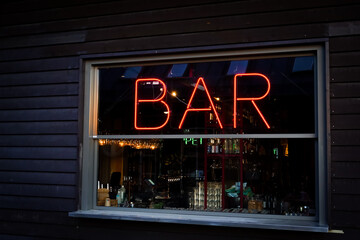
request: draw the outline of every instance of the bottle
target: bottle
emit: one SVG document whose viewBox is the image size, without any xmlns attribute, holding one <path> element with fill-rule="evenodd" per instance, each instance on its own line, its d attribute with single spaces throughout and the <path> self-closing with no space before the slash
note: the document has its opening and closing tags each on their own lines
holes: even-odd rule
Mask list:
<svg viewBox="0 0 360 240">
<path fill-rule="evenodd" d="M 272 209 L 273 207 L 273 213 L 275 214 L 279 213 L 277 211 L 277 200 L 275 196 L 273 199 L 272 205 L 273 203 Z"/>
<path fill-rule="evenodd" d="M 222 153 L 223 151 L 223 147 L 221 139 L 218 139 L 219 151 L 219 153 Z"/>
<path fill-rule="evenodd" d="M 215 146 L 215 153 L 219 153 L 219 147 L 220 143 L 219 145 L 220 142 L 218 140 L 220 139 L 216 139 Z"/>
<path fill-rule="evenodd" d="M 234 140 L 230 139 L 228 141 L 228 153 L 231 154 L 233 153 L 233 147 L 232 149 L 233 145 L 233 141 Z"/>
<path fill-rule="evenodd" d="M 234 142 L 235 142 L 234 145 L 234 153 L 239 154 L 240 152 L 240 145 L 239 147 L 240 142 L 239 139 L 235 139 Z"/>
<path fill-rule="evenodd" d="M 271 214 L 271 209 L 272 205 L 271 200 L 271 196 L 268 196 L 267 201 L 267 208 Z"/>
<path fill-rule="evenodd" d="M 223 151 L 224 149 L 225 154 L 228 154 L 228 139 L 225 139 L 224 142 Z"/>
<path fill-rule="evenodd" d="M 120 191 L 120 195 L 119 199 L 120 197 L 120 202 L 121 204 L 124 203 L 125 199 L 125 194 L 126 190 L 124 186 L 125 185 L 122 185 L 119 191 Z"/>
<path fill-rule="evenodd" d="M 117 206 L 120 207 L 121 201 L 120 197 L 121 193 L 120 194 L 120 189 L 119 189 L 116 196 Z"/>
<path fill-rule="evenodd" d="M 209 123 L 212 124 L 214 123 L 214 117 L 213 113 L 210 112 L 209 117 Z"/>
<path fill-rule="evenodd" d="M 263 203 L 262 202 L 263 206 L 263 209 L 266 210 L 267 208 L 267 196 L 264 196 Z"/>
<path fill-rule="evenodd" d="M 211 153 L 215 153 L 216 152 L 215 148 L 216 150 L 215 140 L 213 139 L 211 139 Z"/>
<path fill-rule="evenodd" d="M 110 199 L 111 198 L 106 198 L 105 202 L 105 206 L 110 207 L 111 206 Z"/>
</svg>

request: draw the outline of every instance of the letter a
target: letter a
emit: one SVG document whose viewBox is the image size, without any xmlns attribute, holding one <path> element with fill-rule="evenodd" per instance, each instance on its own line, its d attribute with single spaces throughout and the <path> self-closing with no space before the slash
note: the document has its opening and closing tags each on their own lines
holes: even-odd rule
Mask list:
<svg viewBox="0 0 360 240">
<path fill-rule="evenodd" d="M 205 83 L 204 79 L 200 77 L 197 81 L 189 101 L 187 105 L 187 109 L 185 111 L 181 121 L 179 125 L 179 129 L 181 129 L 185 119 L 188 112 L 193 111 L 213 111 L 219 124 L 220 128 L 222 129 L 223 127 L 217 112 L 212 101 L 209 93 Z M 204 88 L 210 103 L 211 107 L 207 108 L 191 108 L 191 104 L 194 97 L 196 91 L 198 87 L 200 82 L 201 82 Z"/>
</svg>

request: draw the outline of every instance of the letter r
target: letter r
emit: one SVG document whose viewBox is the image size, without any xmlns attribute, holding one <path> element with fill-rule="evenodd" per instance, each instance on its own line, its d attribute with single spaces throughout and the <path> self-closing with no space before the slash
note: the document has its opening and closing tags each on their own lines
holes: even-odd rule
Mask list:
<svg viewBox="0 0 360 240">
<path fill-rule="evenodd" d="M 270 129 L 270 127 L 265 118 L 258 107 L 255 102 L 256 100 L 260 100 L 264 98 L 269 94 L 270 90 L 270 81 L 265 75 L 258 73 L 239 73 L 234 76 L 234 103 L 233 120 L 234 128 L 237 128 L 237 101 L 251 101 L 253 105 L 268 129 Z M 264 95 L 257 97 L 238 98 L 237 95 L 237 84 L 238 78 L 242 77 L 245 76 L 256 76 L 261 77 L 265 79 L 267 83 L 267 89 Z"/>
</svg>

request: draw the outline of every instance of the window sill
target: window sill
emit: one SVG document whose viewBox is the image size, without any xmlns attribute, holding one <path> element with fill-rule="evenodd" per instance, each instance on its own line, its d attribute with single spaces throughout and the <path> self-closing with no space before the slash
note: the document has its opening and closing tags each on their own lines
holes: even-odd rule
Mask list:
<svg viewBox="0 0 360 240">
<path fill-rule="evenodd" d="M 262 229 L 285 230 L 297 231 L 318 232 L 328 232 L 328 226 L 319 224 L 319 223 L 310 221 L 282 219 L 266 218 L 235 217 L 231 216 L 214 216 L 210 217 L 207 215 L 179 214 L 169 213 L 164 213 L 140 211 L 120 211 L 98 210 L 79 210 L 74 212 L 70 212 L 68 216 L 82 218 L 112 219 L 115 220 L 140 221 L 150 222 L 171 223 L 200 225 L 223 226 L 229 227 L 252 228 Z"/>
</svg>

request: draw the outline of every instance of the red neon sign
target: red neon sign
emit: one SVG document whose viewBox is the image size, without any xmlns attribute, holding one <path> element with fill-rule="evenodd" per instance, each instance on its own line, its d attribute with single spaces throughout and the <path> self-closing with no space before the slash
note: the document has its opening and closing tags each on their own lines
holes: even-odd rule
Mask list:
<svg viewBox="0 0 360 240">
<path fill-rule="evenodd" d="M 167 90 L 166 91 L 166 86 L 164 82 L 158 79 L 154 78 L 149 78 L 145 79 L 137 79 L 135 83 L 135 106 L 134 125 L 135 129 L 140 130 L 156 130 L 160 129 L 165 126 L 168 122 L 170 117 L 170 109 L 168 105 L 163 99 L 165 97 Z M 167 117 L 165 121 L 162 125 L 153 127 L 139 127 L 137 121 L 138 123 L 138 104 L 141 103 L 148 103 L 151 102 L 157 102 L 161 103 L 166 106 L 167 112 Z M 163 87 L 162 95 L 155 99 L 138 99 L 138 86 L 139 82 L 159 82 Z"/>
<path fill-rule="evenodd" d="M 166 84 L 162 80 L 155 78 L 148 78 L 144 79 L 137 79 L 135 82 L 135 101 L 134 122 L 134 126 L 136 130 L 157 130 L 163 128 L 168 122 L 170 118 L 170 108 L 167 103 L 163 100 L 167 92 Z M 265 75 L 258 73 L 239 73 L 234 76 L 233 103 L 233 127 L 237 129 L 237 102 L 240 101 L 251 101 L 251 102 L 261 118 L 264 123 L 269 130 L 270 126 L 262 113 L 255 102 L 255 101 L 263 99 L 269 94 L 270 90 L 270 81 Z M 183 125 L 188 112 L 213 111 L 220 128 L 223 129 L 223 126 L 204 80 L 201 76 L 197 81 L 188 103 L 185 111 L 183 115 L 178 128 L 181 129 Z M 157 102 L 164 105 L 167 110 L 167 117 L 165 121 L 159 126 L 147 127 L 138 126 L 138 105 L 141 103 L 155 103 Z M 266 80 L 267 84 L 267 90 L 262 96 L 258 97 L 245 97 L 245 98 L 237 96 L 237 84 L 238 78 L 243 76 L 254 76 L 261 77 Z M 138 92 L 139 82 L 156 82 L 161 85 L 163 89 L 161 95 L 154 99 L 139 99 Z M 192 108 L 192 103 L 196 92 L 199 87 L 200 82 L 201 83 L 207 96 L 210 103 L 210 107 L 206 108 Z"/>
<path fill-rule="evenodd" d="M 264 98 L 269 94 L 270 90 L 270 81 L 265 75 L 258 73 L 239 73 L 234 76 L 234 104 L 233 120 L 234 128 L 237 128 L 237 101 L 251 101 L 258 113 L 268 129 L 270 129 L 270 127 L 265 118 L 258 107 L 255 102 L 256 100 L 260 100 Z M 241 77 L 243 76 L 258 76 L 264 78 L 267 82 L 268 87 L 267 90 L 263 96 L 258 97 L 238 98 L 237 95 L 237 77 Z"/>
<path fill-rule="evenodd" d="M 204 79 L 200 77 L 197 81 L 189 101 L 187 105 L 187 107 L 182 118 L 178 128 L 181 129 L 185 119 L 188 112 L 203 111 L 213 111 L 215 115 L 221 129 L 223 128 L 223 127 L 217 112 L 212 101 L 209 93 L 205 83 Z M 198 88 L 200 82 L 201 82 L 205 90 L 207 96 L 211 105 L 211 107 L 207 108 L 191 108 L 191 104 L 193 100 L 195 93 Z"/>
</svg>

